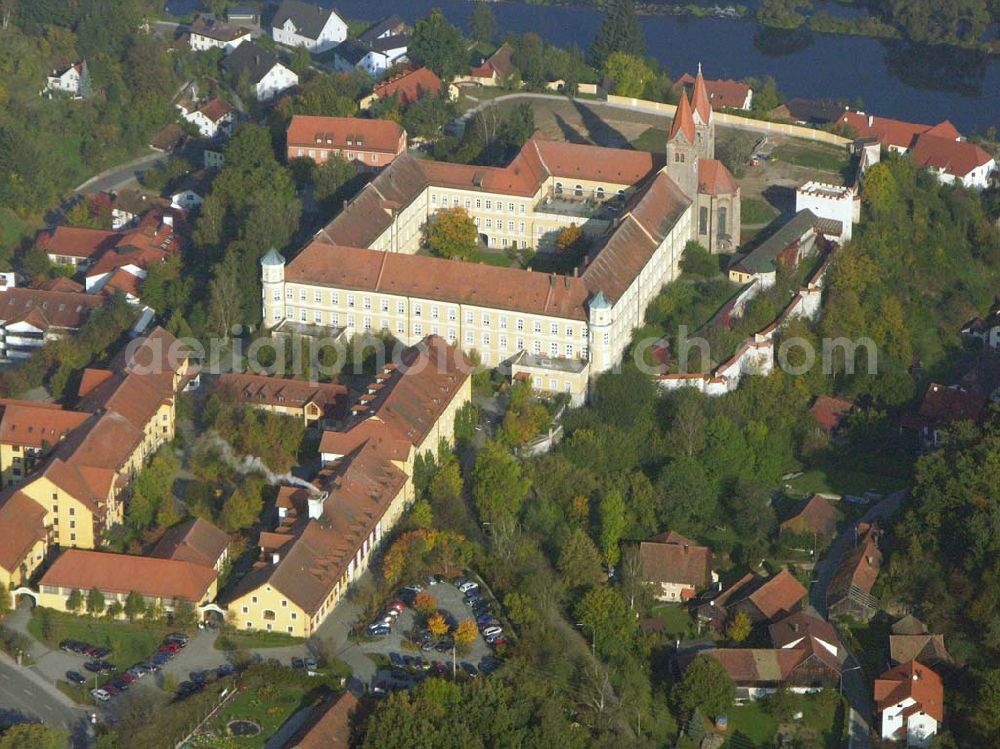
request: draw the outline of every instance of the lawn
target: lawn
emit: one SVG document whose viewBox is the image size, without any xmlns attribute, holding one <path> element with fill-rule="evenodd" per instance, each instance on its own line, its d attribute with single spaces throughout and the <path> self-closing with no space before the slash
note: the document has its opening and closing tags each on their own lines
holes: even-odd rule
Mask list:
<svg viewBox="0 0 1000 749">
<path fill-rule="evenodd" d="M 651 611 L 651 615 L 664 620 L 664 632 L 670 636 L 682 639 L 689 639 L 697 635 L 692 617 L 682 605 L 676 604 L 665 604 L 654 607 Z"/>
<path fill-rule="evenodd" d="M 777 160 L 808 168 L 831 172 L 839 172 L 847 167 L 849 163 L 849 156 L 845 149 L 823 144 L 796 141 L 779 146 L 774 150 L 772 157 Z"/>
<path fill-rule="evenodd" d="M 36 221 L 23 220 L 9 209 L 0 207 L 0 258 L 6 266 L 22 240 L 32 236 L 36 228 Z"/>
<path fill-rule="evenodd" d="M 513 264 L 513 260 L 506 253 L 501 251 L 477 250 L 469 257 L 468 262 L 477 263 L 483 263 L 489 265 L 501 267 L 509 267 Z"/>
<path fill-rule="evenodd" d="M 637 150 L 647 151 L 655 153 L 664 153 L 667 140 L 668 132 L 664 129 L 650 127 L 639 136 L 632 141 L 633 147 Z M 742 203 L 744 214 L 742 219 L 745 224 L 747 221 L 745 215 L 747 200 Z"/>
<path fill-rule="evenodd" d="M 226 631 L 217 638 L 214 645 L 216 649 L 228 651 L 242 649 L 250 649 L 288 647 L 299 645 L 306 641 L 302 638 L 294 637 L 285 633 L 261 631 Z"/>
<path fill-rule="evenodd" d="M 870 491 L 885 494 L 905 488 L 906 480 L 897 477 L 855 470 L 833 465 L 829 465 L 808 470 L 798 477 L 785 482 L 786 489 L 794 494 L 809 495 L 816 493 L 826 493 L 860 495 Z"/>
<path fill-rule="evenodd" d="M 728 712 L 729 728 L 727 732 L 730 738 L 724 746 L 727 749 L 769 749 L 775 745 L 775 737 L 780 728 L 783 734 L 803 742 L 798 744 L 793 741 L 793 746 L 806 746 L 817 749 L 842 749 L 846 744 L 844 740 L 844 707 L 835 691 L 810 695 L 789 695 L 788 699 L 796 711 L 802 711 L 802 720 L 793 720 L 783 723 L 765 709 L 765 704 L 760 701 L 734 707 Z"/>
<path fill-rule="evenodd" d="M 744 198 L 741 202 L 741 221 L 743 225 L 757 225 L 769 223 L 774 217 L 778 215 L 778 211 L 765 201 L 757 198 Z"/>
<path fill-rule="evenodd" d="M 35 638 L 54 648 L 59 648 L 59 642 L 65 639 L 80 640 L 94 646 L 111 648 L 113 652 L 107 659 L 121 669 L 146 660 L 156 652 L 166 634 L 174 630 L 160 625 L 133 624 L 73 615 L 44 608 L 35 608 L 27 629 Z"/>
</svg>

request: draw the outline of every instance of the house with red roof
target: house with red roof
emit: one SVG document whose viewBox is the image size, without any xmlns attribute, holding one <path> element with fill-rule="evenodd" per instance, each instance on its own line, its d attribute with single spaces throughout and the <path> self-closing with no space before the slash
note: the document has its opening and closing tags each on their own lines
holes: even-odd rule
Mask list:
<svg viewBox="0 0 1000 749">
<path fill-rule="evenodd" d="M 488 87 L 496 86 L 509 80 L 517 73 L 517 69 L 513 62 L 513 49 L 509 43 L 504 42 L 496 51 L 477 66 L 470 68 L 467 76 L 458 79 L 463 82 L 469 82 Z"/>
<path fill-rule="evenodd" d="M 930 383 L 917 413 L 904 415 L 901 419 L 902 428 L 917 432 L 924 447 L 933 448 L 939 446 L 948 440 L 950 429 L 954 423 L 961 421 L 978 422 L 986 412 L 989 404 L 989 400 L 958 385 L 947 386 L 936 383 Z"/>
<path fill-rule="evenodd" d="M 177 106 L 183 119 L 197 128 L 202 137 L 209 138 L 215 138 L 221 135 L 227 136 L 231 133 L 236 121 L 236 113 L 232 106 L 222 98 L 216 96 L 198 105 L 187 102 L 179 102 Z"/>
<path fill-rule="evenodd" d="M 729 79 L 705 79 L 705 85 L 712 107 L 728 109 L 751 110 L 753 91 L 751 87 L 745 83 Z M 672 86 L 675 91 L 683 90 L 690 94 L 696 82 L 696 78 L 688 73 L 684 73 Z"/>
<path fill-rule="evenodd" d="M 321 165 L 332 156 L 340 156 L 363 169 L 380 169 L 386 166 L 407 149 L 407 132 L 393 120 L 301 115 L 294 115 L 288 127 L 286 138 L 287 158 L 309 158 Z"/>
<path fill-rule="evenodd" d="M 434 72 L 424 66 L 416 69 L 408 69 L 387 78 L 374 86 L 372 94 L 360 101 L 360 108 L 367 111 L 375 101 L 396 97 L 399 103 L 404 106 L 411 104 L 427 95 L 436 95 L 446 90 L 450 99 L 457 97 L 457 89 L 452 85 L 446 86 Z"/>
<path fill-rule="evenodd" d="M 874 683 L 874 696 L 877 711 L 880 717 L 880 733 L 883 740 L 905 742 L 906 746 L 921 749 L 930 745 L 943 719 L 944 689 L 940 675 L 913 659 L 884 673 Z"/>
<path fill-rule="evenodd" d="M 711 549 L 696 543 L 676 532 L 670 531 L 638 543 L 638 556 L 640 567 L 640 578 L 653 588 L 653 595 L 657 600 L 671 602 L 687 601 L 719 579 L 713 568 L 713 557 Z"/>
<path fill-rule="evenodd" d="M 824 395 L 819 395 L 810 408 L 810 412 L 819 427 L 826 433 L 831 435 L 839 429 L 844 420 L 854 407 L 853 401 Z"/>
</svg>

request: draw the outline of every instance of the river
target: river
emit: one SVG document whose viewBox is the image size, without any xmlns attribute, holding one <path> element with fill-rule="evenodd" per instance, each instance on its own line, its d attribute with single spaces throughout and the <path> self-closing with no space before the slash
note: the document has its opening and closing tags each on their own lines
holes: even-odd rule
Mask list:
<svg viewBox="0 0 1000 749">
<path fill-rule="evenodd" d="M 949 118 L 963 133 L 984 132 L 990 126 L 1000 127 L 1000 58 L 947 47 L 928 48 L 906 43 L 851 36 L 766 30 L 749 20 L 660 16 L 641 16 L 648 52 L 666 66 L 674 77 L 694 70 L 700 61 L 707 77 L 734 78 L 773 76 L 785 97 L 844 99 L 881 115 L 931 124 Z M 593 9 L 504 2 L 491 5 L 502 33 L 533 31 L 557 45 L 587 48 L 603 16 Z M 410 23 L 428 14 L 432 8 L 441 7 L 448 19 L 464 28 L 473 5 L 467 0 L 335 0 L 322 0 L 321 5 L 334 4 L 345 17 L 373 19 L 396 12 Z M 188 10 L 198 0 L 176 0 L 168 4 L 174 12 Z M 816 5 L 826 10 L 833 5 L 822 1 Z"/>
</svg>

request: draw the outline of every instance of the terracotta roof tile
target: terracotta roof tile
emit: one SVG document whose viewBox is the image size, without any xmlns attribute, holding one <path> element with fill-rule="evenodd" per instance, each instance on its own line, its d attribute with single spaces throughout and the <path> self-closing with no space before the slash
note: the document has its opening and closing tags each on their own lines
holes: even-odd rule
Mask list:
<svg viewBox="0 0 1000 749">
<path fill-rule="evenodd" d="M 977 168 L 985 165 L 993 160 L 993 156 L 976 144 L 933 135 L 928 132 L 921 135 L 917 138 L 912 151 L 913 162 L 919 166 L 932 168 L 956 177 L 963 178 Z"/>
<path fill-rule="evenodd" d="M 216 123 L 231 112 L 232 108 L 230 104 L 219 97 L 213 97 L 201 106 L 198 111 L 210 120 Z"/>
<path fill-rule="evenodd" d="M 228 534 L 202 518 L 196 518 L 169 528 L 157 542 L 149 554 L 154 557 L 184 561 L 207 567 L 214 567 L 225 552 L 230 541 Z"/>
<path fill-rule="evenodd" d="M 469 72 L 470 76 L 482 78 L 493 78 L 502 79 L 513 74 L 516 70 L 512 60 L 514 51 L 510 44 L 504 42 L 493 54 L 477 67 L 471 68 Z"/>
<path fill-rule="evenodd" d="M 248 373 L 224 373 L 219 376 L 217 387 L 226 392 L 240 402 L 256 405 L 282 406 L 292 408 L 302 408 L 311 403 L 319 407 L 327 418 L 334 418 L 342 415 L 345 407 L 345 401 L 348 391 L 346 387 L 339 383 L 312 382 L 307 379 L 295 378 L 286 378 Z"/>
<path fill-rule="evenodd" d="M 49 231 L 40 232 L 35 244 L 49 254 L 86 259 L 92 258 L 108 249 L 116 246 L 122 235 L 118 232 L 87 228 L 65 226 L 60 225 Z"/>
<path fill-rule="evenodd" d="M 828 500 L 818 494 L 814 494 L 796 514 L 781 523 L 781 528 L 794 533 L 815 533 L 821 537 L 830 540 L 836 535 L 837 527 L 841 515 L 838 509 Z"/>
<path fill-rule="evenodd" d="M 379 98 L 384 99 L 397 95 L 401 104 L 406 105 L 418 100 L 426 95 L 439 93 L 443 87 L 441 80 L 429 69 L 424 66 L 398 75 L 383 81 L 374 87 L 374 94 Z"/>
<path fill-rule="evenodd" d="M 706 547 L 681 543 L 644 541 L 639 543 L 639 555 L 643 579 L 650 582 L 682 584 L 690 586 L 696 590 L 704 588 L 711 581 L 712 563 L 712 551 Z"/>
<path fill-rule="evenodd" d="M 695 79 L 692 95 L 692 105 L 693 113 L 698 116 L 702 124 L 707 124 L 711 117 L 712 109 L 705 81 L 699 66 L 699 69 Z"/>
<path fill-rule="evenodd" d="M 957 387 L 932 383 L 925 394 L 919 410 L 919 416 L 937 423 L 949 423 L 960 420 L 970 420 L 977 421 L 983 414 L 988 404 L 987 400 Z"/>
<path fill-rule="evenodd" d="M 672 141 L 677 135 L 682 133 L 687 141 L 692 145 L 695 141 L 695 125 L 690 103 L 686 93 L 682 91 L 668 135 L 668 141 Z"/>
<path fill-rule="evenodd" d="M 7 491 L 0 501 L 0 567 L 9 572 L 15 572 L 35 544 L 46 539 L 47 533 L 44 524 L 46 510 L 21 490 Z"/>
<path fill-rule="evenodd" d="M 835 398 L 824 395 L 819 395 L 811 407 L 810 412 L 819 425 L 828 432 L 835 430 L 844 418 L 854 407 L 853 401 Z"/>
<path fill-rule="evenodd" d="M 874 683 L 874 696 L 879 713 L 908 699 L 913 699 L 922 711 L 940 723 L 943 719 L 944 688 L 941 678 L 931 669 L 913 660 L 884 672 Z"/>
<path fill-rule="evenodd" d="M 365 119 L 353 117 L 334 117 L 294 115 L 287 129 L 287 141 L 288 147 L 314 148 L 319 145 L 341 148 L 357 148 L 365 150 L 393 154 L 399 153 L 405 146 L 405 141 L 401 142 L 405 132 L 399 124 L 390 120 L 378 119 Z"/>
<path fill-rule="evenodd" d="M 347 749 L 351 746 L 352 732 L 351 718 L 360 701 L 349 690 L 332 697 L 320 707 L 315 708 L 306 723 L 286 745 L 284 749 Z"/>
<path fill-rule="evenodd" d="M 41 448 L 44 444 L 55 445 L 67 434 L 81 425 L 90 415 L 79 411 L 63 410 L 59 405 L 22 401 L 0 400 L 0 443 L 7 445 L 18 445 L 36 448 Z"/>
<path fill-rule="evenodd" d="M 870 115 L 863 112 L 848 111 L 842 114 L 837 123 L 848 125 L 858 138 L 876 137 L 883 146 L 906 150 L 910 149 L 919 135 L 929 132 L 938 137 L 947 137 L 954 140 L 960 137 L 960 133 L 947 120 L 934 126 L 897 120 Z"/>
<path fill-rule="evenodd" d="M 751 87 L 744 83 L 729 79 L 705 79 L 704 82 L 709 101 L 713 107 L 730 108 L 742 108 L 746 102 L 747 98 L 751 91 Z M 686 72 L 675 82 L 674 87 L 689 87 L 693 89 L 696 79 Z"/>
<path fill-rule="evenodd" d="M 698 159 L 698 193 L 703 194 L 710 194 L 715 195 L 736 193 L 739 188 L 732 175 L 722 162 L 714 159 Z"/>
<path fill-rule="evenodd" d="M 14 287 L 0 292 L 0 317 L 7 326 L 23 320 L 43 330 L 52 327 L 71 330 L 80 328 L 93 309 L 104 304 L 104 299 L 92 295 L 76 292 L 50 291 L 23 287 L 19 288 Z"/>
<path fill-rule="evenodd" d="M 188 562 L 144 556 L 137 556 L 79 549 L 67 549 L 60 554 L 38 582 L 40 586 L 87 590 L 95 587 L 103 592 L 125 594 L 134 591 L 148 597 L 184 600 L 195 604 L 203 602 L 217 574 L 213 569 Z"/>
</svg>

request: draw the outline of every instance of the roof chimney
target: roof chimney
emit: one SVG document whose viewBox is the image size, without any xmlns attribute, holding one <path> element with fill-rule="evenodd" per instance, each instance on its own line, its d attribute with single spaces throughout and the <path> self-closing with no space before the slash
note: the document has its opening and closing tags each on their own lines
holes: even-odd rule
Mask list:
<svg viewBox="0 0 1000 749">
<path fill-rule="evenodd" d="M 276 565 L 279 563 L 280 559 L 280 554 L 277 552 L 272 552 L 271 557 L 272 564 Z"/>
<path fill-rule="evenodd" d="M 868 127 L 872 127 L 873 123 L 874 116 L 872 115 L 868 115 Z"/>
<path fill-rule="evenodd" d="M 319 519 L 323 514 L 323 507 L 325 502 L 329 495 L 328 491 L 316 494 L 311 494 L 308 499 L 308 517 L 311 519 Z"/>
</svg>

